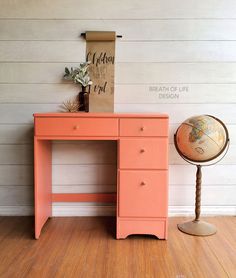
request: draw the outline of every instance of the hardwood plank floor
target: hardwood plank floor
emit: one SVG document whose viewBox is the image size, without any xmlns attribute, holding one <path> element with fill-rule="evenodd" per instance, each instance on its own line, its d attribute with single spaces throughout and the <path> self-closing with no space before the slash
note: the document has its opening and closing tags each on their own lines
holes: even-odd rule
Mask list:
<svg viewBox="0 0 236 278">
<path fill-rule="evenodd" d="M 71 217 L 53 218 L 49 220 L 44 229 L 39 240 L 33 239 L 33 217 L 0 217 L 0 278 L 29 277 L 47 277 L 116 278 L 160 278 L 164 277 L 171 278 L 213 278 L 236 277 L 236 217 L 210 217 L 204 219 L 216 225 L 218 230 L 217 234 L 207 237 L 198 237 L 187 235 L 178 231 L 176 224 L 188 220 L 188 218 L 169 218 L 169 237 L 167 241 L 159 240 L 152 236 L 131 236 L 124 240 L 115 240 L 115 217 Z"/>
</svg>

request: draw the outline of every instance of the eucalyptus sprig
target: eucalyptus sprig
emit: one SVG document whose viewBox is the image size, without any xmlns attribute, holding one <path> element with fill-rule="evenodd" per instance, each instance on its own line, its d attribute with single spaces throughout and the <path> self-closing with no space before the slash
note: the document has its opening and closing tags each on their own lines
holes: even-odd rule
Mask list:
<svg viewBox="0 0 236 278">
<path fill-rule="evenodd" d="M 85 63 L 80 63 L 79 67 L 78 67 L 73 68 L 72 66 L 70 70 L 68 67 L 65 67 L 65 70 L 64 79 L 72 81 L 77 84 L 79 84 L 83 87 L 88 87 L 86 86 L 92 85 L 92 82 L 89 75 L 88 69 L 91 62 L 83 62 Z"/>
</svg>

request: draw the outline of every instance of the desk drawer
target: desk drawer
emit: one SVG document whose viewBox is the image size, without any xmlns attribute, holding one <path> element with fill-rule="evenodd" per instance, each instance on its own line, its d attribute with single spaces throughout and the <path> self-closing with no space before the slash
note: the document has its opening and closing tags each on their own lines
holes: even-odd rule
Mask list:
<svg viewBox="0 0 236 278">
<path fill-rule="evenodd" d="M 164 170 L 162 171 L 137 171 L 133 170 L 127 171 L 122 169 L 119 173 L 119 217 L 167 217 L 167 188 L 168 172 Z"/>
<path fill-rule="evenodd" d="M 135 139 L 128 138 L 120 140 L 119 151 L 119 167 L 122 169 L 168 169 L 168 142 L 167 138 L 159 138 Z"/>
<path fill-rule="evenodd" d="M 120 136 L 168 136 L 168 119 L 157 119 L 159 118 L 153 119 L 149 119 L 140 118 L 136 119 L 121 119 L 120 122 Z"/>
<path fill-rule="evenodd" d="M 35 135 L 38 136 L 94 136 L 92 137 L 99 136 L 118 136 L 118 119 L 108 118 L 36 118 L 35 123 Z"/>
</svg>

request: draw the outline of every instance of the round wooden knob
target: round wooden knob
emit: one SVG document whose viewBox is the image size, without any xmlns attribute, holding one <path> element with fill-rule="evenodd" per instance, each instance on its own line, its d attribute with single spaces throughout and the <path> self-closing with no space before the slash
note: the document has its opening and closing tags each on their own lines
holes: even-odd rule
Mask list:
<svg viewBox="0 0 236 278">
<path fill-rule="evenodd" d="M 142 131 L 144 131 L 144 127 L 143 126 L 139 129 Z"/>
<path fill-rule="evenodd" d="M 143 180 L 141 183 L 142 186 L 145 186 L 146 184 Z"/>
<path fill-rule="evenodd" d="M 77 126 L 76 124 L 74 127 L 74 130 L 78 130 L 79 128 L 78 124 Z"/>
<path fill-rule="evenodd" d="M 141 149 L 140 152 L 143 153 L 145 152 L 145 149 Z"/>
</svg>

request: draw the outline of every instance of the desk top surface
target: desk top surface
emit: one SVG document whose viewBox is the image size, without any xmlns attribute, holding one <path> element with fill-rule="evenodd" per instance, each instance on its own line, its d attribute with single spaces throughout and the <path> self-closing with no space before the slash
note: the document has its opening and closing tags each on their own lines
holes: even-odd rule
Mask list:
<svg viewBox="0 0 236 278">
<path fill-rule="evenodd" d="M 168 118 L 168 115 L 166 114 L 154 113 L 87 113 L 83 112 L 73 113 L 66 113 L 60 112 L 62 113 L 36 113 L 32 115 L 36 118 L 41 117 L 60 118 L 64 117 L 73 118 L 99 118 Z"/>
</svg>

